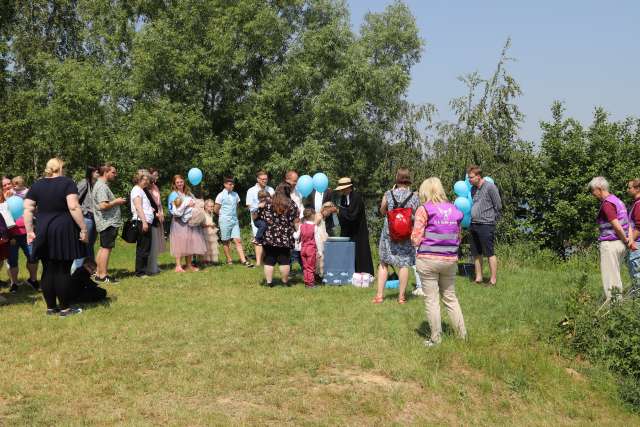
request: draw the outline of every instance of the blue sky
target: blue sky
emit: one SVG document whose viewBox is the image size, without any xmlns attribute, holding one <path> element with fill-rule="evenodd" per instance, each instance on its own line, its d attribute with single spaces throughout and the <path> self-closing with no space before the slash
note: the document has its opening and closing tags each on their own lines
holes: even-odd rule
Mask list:
<svg viewBox="0 0 640 427">
<path fill-rule="evenodd" d="M 550 120 L 550 106 L 554 100 L 565 101 L 566 115 L 590 124 L 595 106 L 602 106 L 617 120 L 629 116 L 639 116 L 640 84 L 640 1 L 546 0 L 526 1 L 486 0 L 482 1 L 462 0 L 405 0 L 417 20 L 421 36 L 426 43 L 421 62 L 414 67 L 409 95 L 411 101 L 419 103 L 434 103 L 439 109 L 439 119 L 449 120 L 453 118 L 448 105 L 450 99 L 464 94 L 464 87 L 456 77 L 476 70 L 486 77 L 494 70 L 502 47 L 508 36 L 512 38 L 511 56 L 518 59 L 507 68 L 522 86 L 523 94 L 518 103 L 526 117 L 521 133 L 524 138 L 538 142 L 540 135 L 539 120 Z M 353 28 L 358 30 L 367 11 L 381 12 L 392 0 L 348 0 Z"/>
</svg>

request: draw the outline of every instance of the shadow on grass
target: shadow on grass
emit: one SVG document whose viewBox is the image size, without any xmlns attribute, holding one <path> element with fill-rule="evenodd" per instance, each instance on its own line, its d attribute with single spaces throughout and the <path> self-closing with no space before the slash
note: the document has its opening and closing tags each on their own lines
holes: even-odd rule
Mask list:
<svg viewBox="0 0 640 427">
<path fill-rule="evenodd" d="M 415 329 L 416 334 L 424 338 L 431 338 L 431 331 L 429 325 L 427 321 L 422 321 L 419 327 Z M 447 323 L 442 323 L 442 336 L 455 336 L 455 332 L 451 326 Z"/>
<path fill-rule="evenodd" d="M 117 297 L 114 297 L 108 296 L 104 299 L 99 301 L 89 302 L 79 302 L 75 304 L 78 305 L 84 310 L 87 310 L 98 307 L 110 307 L 112 302 L 117 302 Z"/>
<path fill-rule="evenodd" d="M 6 305 L 24 304 L 33 305 L 42 297 L 40 291 L 36 291 L 29 285 L 22 284 L 24 285 L 19 285 L 17 293 L 11 293 L 7 292 L 1 293 L 8 301 Z"/>
</svg>

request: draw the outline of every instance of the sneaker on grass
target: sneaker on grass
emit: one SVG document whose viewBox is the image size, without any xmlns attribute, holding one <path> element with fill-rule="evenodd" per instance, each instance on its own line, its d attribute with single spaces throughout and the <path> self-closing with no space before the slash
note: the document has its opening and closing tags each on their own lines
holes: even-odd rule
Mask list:
<svg viewBox="0 0 640 427">
<path fill-rule="evenodd" d="M 65 317 L 82 313 L 82 309 L 78 308 L 68 308 L 70 309 L 60 310 L 59 315 L 61 317 Z"/>
<path fill-rule="evenodd" d="M 108 275 L 102 278 L 96 276 L 95 281 L 100 283 L 107 284 L 115 284 L 119 282 L 119 280 L 114 277 Z"/>
</svg>

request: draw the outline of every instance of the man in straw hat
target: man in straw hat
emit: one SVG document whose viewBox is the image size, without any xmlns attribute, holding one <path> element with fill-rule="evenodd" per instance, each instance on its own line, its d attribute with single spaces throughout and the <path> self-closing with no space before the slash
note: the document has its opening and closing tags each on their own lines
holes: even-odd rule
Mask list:
<svg viewBox="0 0 640 427">
<path fill-rule="evenodd" d="M 348 177 L 344 177 L 339 180 L 335 191 L 340 194 L 337 212 L 341 230 L 341 237 L 348 237 L 355 242 L 355 271 L 358 273 L 365 273 L 374 274 L 374 270 L 369 241 L 369 233 L 367 225 L 364 202 L 360 193 L 354 190 L 352 180 Z"/>
</svg>

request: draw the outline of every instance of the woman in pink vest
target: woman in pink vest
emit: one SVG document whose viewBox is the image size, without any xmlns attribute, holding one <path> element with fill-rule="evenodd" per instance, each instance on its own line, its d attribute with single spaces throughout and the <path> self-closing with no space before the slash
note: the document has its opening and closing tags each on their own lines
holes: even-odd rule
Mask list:
<svg viewBox="0 0 640 427">
<path fill-rule="evenodd" d="M 464 215 L 453 204 L 448 201 L 441 182 L 438 177 L 430 177 L 422 183 L 419 190 L 419 195 L 423 205 L 417 208 L 411 240 L 413 244 L 417 249 L 416 266 L 420 278 L 425 296 L 425 304 L 427 320 L 430 326 L 431 334 L 430 339 L 425 341 L 425 345 L 430 347 L 440 343 L 442 332 L 440 309 L 440 296 L 455 330 L 460 338 L 466 338 L 466 331 L 462 312 L 455 291 L 455 277 L 457 269 L 457 257 L 460 240 L 460 224 Z"/>
<path fill-rule="evenodd" d="M 604 177 L 594 177 L 588 185 L 590 191 L 601 203 L 596 220 L 599 228 L 600 258 L 601 275 L 605 295 L 607 303 L 611 298 L 613 287 L 622 293 L 623 288 L 620 273 L 620 266 L 626 256 L 628 240 L 627 236 L 628 228 L 628 217 L 626 207 L 619 198 L 609 192 L 609 184 Z"/>
</svg>

